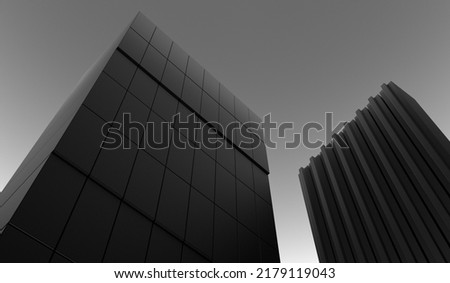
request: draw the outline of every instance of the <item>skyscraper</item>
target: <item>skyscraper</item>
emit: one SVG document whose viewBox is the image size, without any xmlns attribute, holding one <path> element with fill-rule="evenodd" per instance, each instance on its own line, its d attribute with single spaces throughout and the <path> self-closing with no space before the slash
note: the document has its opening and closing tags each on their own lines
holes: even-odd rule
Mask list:
<svg viewBox="0 0 450 283">
<path fill-rule="evenodd" d="M 309 165 L 301 169 L 299 177 L 320 262 L 450 262 L 450 144 L 448 140 L 415 100 L 392 82 L 383 86 L 380 94 L 370 99 L 367 107 L 356 112 L 356 117 L 344 127 L 338 136 L 348 145 L 343 147 L 334 142 L 327 147 L 323 147 L 319 155 L 312 158 Z"/>
<path fill-rule="evenodd" d="M 260 122 L 260 118 L 140 12 L 111 47 L 85 75 L 69 99 L 56 115 L 0 195 L 0 262 L 268 262 L 279 262 L 279 256 L 268 177 L 269 171 L 265 145 L 256 132 L 246 131 L 247 137 L 239 131 L 228 132 L 221 129 L 232 123 Z M 184 120 L 192 116 L 214 139 L 224 141 L 226 146 L 215 148 L 207 146 L 181 148 L 175 145 L 175 140 L 194 144 L 204 139 L 198 130 L 193 136 L 181 129 L 181 124 L 175 124 L 173 130 L 167 132 L 163 125 L 177 114 Z M 259 145 L 254 148 L 245 148 L 239 144 L 250 136 Z M 120 137 L 121 145 L 114 149 L 102 149 L 116 137 Z M 170 140 L 167 148 L 156 148 L 166 138 Z M 150 123 L 155 131 L 150 131 L 142 126 Z"/>
</svg>

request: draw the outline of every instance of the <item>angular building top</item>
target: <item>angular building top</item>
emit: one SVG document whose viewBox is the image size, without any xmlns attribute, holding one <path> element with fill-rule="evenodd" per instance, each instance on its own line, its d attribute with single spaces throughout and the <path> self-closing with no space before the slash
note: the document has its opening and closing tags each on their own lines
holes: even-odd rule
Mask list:
<svg viewBox="0 0 450 283">
<path fill-rule="evenodd" d="M 381 94 L 369 99 L 368 107 L 357 111 L 355 119 L 348 123 L 338 135 L 346 143 L 347 147 L 340 146 L 335 142 L 323 148 L 318 156 L 311 158 L 311 164 L 300 170 L 300 181 L 320 262 L 450 262 L 450 142 L 413 98 L 392 82 L 382 86 Z"/>
<path fill-rule="evenodd" d="M 213 76 L 191 57 L 140 12 L 118 48 L 119 52 L 135 63 L 139 65 L 143 71 L 162 84 L 169 92 L 182 101 L 188 109 L 194 112 L 204 121 L 215 121 L 221 124 L 223 129 L 234 122 L 244 123 L 253 122 L 260 123 L 261 119 Z M 237 131 L 233 131 L 233 137 L 224 131 L 219 133 L 235 144 L 249 158 L 258 166 L 268 174 L 269 170 L 265 147 L 260 132 L 253 135 L 255 139 L 261 140 L 260 146 L 252 150 L 248 150 L 239 146 L 240 142 L 245 138 Z"/>
</svg>

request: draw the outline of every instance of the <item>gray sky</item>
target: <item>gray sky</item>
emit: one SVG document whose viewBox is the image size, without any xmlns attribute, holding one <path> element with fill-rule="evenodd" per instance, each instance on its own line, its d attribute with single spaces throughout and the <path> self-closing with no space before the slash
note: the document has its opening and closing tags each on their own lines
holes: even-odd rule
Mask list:
<svg viewBox="0 0 450 283">
<path fill-rule="evenodd" d="M 270 112 L 276 121 L 293 121 L 300 127 L 310 120 L 324 122 L 324 112 L 334 112 L 334 122 L 353 119 L 355 110 L 366 105 L 368 97 L 378 94 L 381 84 L 392 80 L 416 99 L 446 135 L 450 134 L 449 112 L 450 100 L 450 1 L 347 1 L 333 0 L 253 1 L 171 0 L 155 1 L 111 0 L 43 1 L 0 0 L 0 122 L 0 187 L 3 188 L 60 106 L 68 97 L 82 75 L 140 10 L 258 114 L 263 115 Z M 318 152 L 302 148 L 291 150 L 280 148 L 269 150 L 270 177 L 281 257 L 284 262 L 299 262 L 318 261 L 315 250 L 297 175 L 298 168 L 307 164 L 309 157 Z"/>
</svg>

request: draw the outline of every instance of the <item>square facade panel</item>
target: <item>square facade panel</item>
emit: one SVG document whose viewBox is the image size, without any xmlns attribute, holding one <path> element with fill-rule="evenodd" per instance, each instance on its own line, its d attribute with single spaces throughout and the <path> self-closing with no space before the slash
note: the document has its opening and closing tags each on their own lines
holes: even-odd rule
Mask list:
<svg viewBox="0 0 450 283">
<path fill-rule="evenodd" d="M 131 28 L 127 31 L 127 32 L 119 45 L 119 48 L 129 55 L 132 59 L 138 63 L 140 63 L 142 59 L 148 44 L 148 42 L 141 36 L 135 31 Z"/>
<path fill-rule="evenodd" d="M 238 123 L 233 115 L 227 111 L 224 107 L 220 106 L 219 113 L 219 121 L 223 128 L 223 130 L 222 134 L 226 137 L 230 139 L 232 139 L 234 135 L 234 131 L 238 131 L 240 129 L 235 129 L 235 125 Z"/>
<path fill-rule="evenodd" d="M 226 86 L 220 85 L 220 93 L 219 97 L 220 97 L 219 101 L 221 106 L 227 110 L 227 111 L 233 115 L 234 115 L 235 111 L 235 99 L 234 95 L 225 87 Z"/>
<path fill-rule="evenodd" d="M 193 168 L 192 182 L 192 186 L 212 201 L 214 201 L 215 183 L 215 161 L 209 156 L 201 150 L 197 149 L 195 152 Z"/>
<path fill-rule="evenodd" d="M 92 181 L 88 180 L 85 186 L 63 233 L 59 243 L 56 249 L 71 259 L 76 262 L 98 262 L 102 261 L 114 223 L 115 218 L 119 207 L 120 201 L 105 189 Z"/>
<path fill-rule="evenodd" d="M 254 165 L 253 166 L 253 175 L 255 192 L 268 203 L 272 203 L 271 198 L 269 181 L 268 177 L 261 169 Z"/>
<path fill-rule="evenodd" d="M 130 179 L 126 190 L 125 199 L 128 202 L 139 211 L 153 220 L 155 219 L 156 212 L 165 169 L 163 165 L 145 151 L 140 150 L 136 159 Z"/>
<path fill-rule="evenodd" d="M 24 208 L 19 210 L 12 218 L 11 223 L 20 229 L 51 247 L 54 248 L 57 243 L 84 184 L 86 177 L 78 171 L 56 155 L 52 154 L 47 161 L 40 174 L 33 184 L 28 193 L 20 205 Z"/>
<path fill-rule="evenodd" d="M 268 203 L 258 196 L 257 195 L 255 199 L 256 203 L 256 213 L 258 228 L 257 233 L 260 237 L 262 239 L 272 247 L 275 248 L 277 245 L 277 240 L 275 224 L 274 218 L 273 211 L 272 207 Z"/>
<path fill-rule="evenodd" d="M 239 125 L 243 125 L 238 129 L 233 131 L 233 136 L 234 142 L 242 152 L 243 154 L 252 160 L 256 161 L 253 156 L 254 147 L 257 140 L 253 140 L 254 136 L 251 132 L 246 125 L 241 124 Z"/>
<path fill-rule="evenodd" d="M 81 106 L 68 128 L 56 147 L 55 152 L 71 163 L 86 174 L 90 172 L 100 151 L 100 146 L 104 138 L 101 130 L 105 122 L 90 110 L 84 106 Z"/>
<path fill-rule="evenodd" d="M 89 93 L 83 104 L 96 114 L 106 121 L 110 121 L 114 119 L 121 104 L 125 93 L 125 89 L 118 83 L 105 73 L 102 73 L 99 77 Z"/>
<path fill-rule="evenodd" d="M 167 59 L 156 49 L 154 47 L 150 45 L 147 49 L 145 54 L 142 60 L 141 65 L 143 68 L 145 70 L 155 78 L 158 80 L 160 80 L 164 71 L 166 65 Z"/>
<path fill-rule="evenodd" d="M 184 73 L 185 73 L 189 56 L 188 55 L 179 45 L 174 42 L 170 51 L 169 57 L 168 59 L 180 70 Z"/>
<path fill-rule="evenodd" d="M 252 151 L 241 147 L 232 134 L 228 135 L 220 129 L 220 123 L 225 126 L 233 121 L 256 119 L 250 110 L 195 60 L 140 12 L 83 80 L 43 134 L 0 197 L 5 200 L 19 190 L 25 198 L 0 207 L 0 262 L 244 262 L 279 262 L 268 181 L 268 167 L 264 160 L 265 146 Z M 176 114 L 184 121 L 192 114 L 200 126 L 193 134 L 182 127 L 183 123 L 168 124 Z M 11 211 L 6 211 L 5 207 L 13 207 Z"/>
<path fill-rule="evenodd" d="M 219 83 L 216 78 L 211 75 L 208 71 L 205 71 L 204 76 L 203 89 L 214 99 L 218 102 L 219 102 Z"/>
<path fill-rule="evenodd" d="M 147 255 L 147 262 L 162 263 L 166 263 L 179 262 L 181 261 L 182 247 L 183 247 L 182 242 L 169 233 L 163 229 L 155 225 L 153 228 L 149 244 L 149 247 Z"/>
<path fill-rule="evenodd" d="M 169 154 L 167 163 L 167 167 L 180 177 L 186 182 L 191 183 L 193 161 L 194 157 L 194 150 L 186 144 L 185 148 L 181 148 L 173 144 L 170 146 Z M 182 142 L 187 143 L 187 138 L 185 137 L 177 131 L 174 131 L 173 135 L 173 139 L 178 139 Z"/>
<path fill-rule="evenodd" d="M 215 200 L 216 204 L 224 210 L 231 215 L 236 218 L 236 206 L 237 208 L 236 201 L 236 181 L 235 177 L 220 165 L 216 163 L 216 179 L 215 196 Z"/>
<path fill-rule="evenodd" d="M 184 181 L 179 177 L 169 170 L 166 169 L 157 213 L 155 221 L 179 238 L 183 239 L 185 234 L 186 221 L 189 201 L 189 197 L 190 189 L 189 184 Z"/>
<path fill-rule="evenodd" d="M 3 235 L 0 237 L 0 245 L 1 263 L 11 263 L 34 262 L 49 262 L 52 255 L 52 251 L 37 241 L 37 240 L 30 237 L 12 226 L 8 226 L 5 230 Z"/>
<path fill-rule="evenodd" d="M 133 95 L 127 93 L 117 114 L 115 120 L 117 122 L 121 124 L 120 130 L 124 136 L 135 143 L 135 144 L 140 145 L 141 140 L 145 132 L 145 127 L 150 111 L 150 109 L 146 106 L 138 99 Z M 123 142 L 125 143 L 125 139 Z"/>
<path fill-rule="evenodd" d="M 187 66 L 186 75 L 196 83 L 199 87 L 203 87 L 203 83 L 204 71 L 203 67 L 194 59 L 191 57 L 189 57 Z"/>
<path fill-rule="evenodd" d="M 168 62 L 165 69 L 162 79 L 162 83 L 168 87 L 170 91 L 179 97 L 181 97 L 182 87 L 183 87 L 184 73 L 177 68 L 173 63 L 169 62 Z"/>
<path fill-rule="evenodd" d="M 260 140 L 257 147 L 252 149 L 252 155 L 254 159 L 257 163 L 259 165 L 265 170 L 269 170 L 269 167 L 267 154 L 266 147 L 263 141 Z"/>
<path fill-rule="evenodd" d="M 184 84 L 182 94 L 182 98 L 185 103 L 191 108 L 198 113 L 200 113 L 202 95 L 202 91 L 200 87 L 192 81 L 189 77 L 185 77 Z"/>
<path fill-rule="evenodd" d="M 247 228 L 239 223 L 238 224 L 238 244 L 239 258 L 239 262 L 246 263 L 261 262 L 260 250 L 259 243 L 257 236 L 253 233 Z"/>
<path fill-rule="evenodd" d="M 202 96 L 201 110 L 201 114 L 207 121 L 211 121 L 218 122 L 219 120 L 219 105 L 216 100 L 214 100 L 211 96 L 204 92 Z"/>
<path fill-rule="evenodd" d="M 134 30 L 147 41 L 149 42 L 157 26 L 141 13 L 139 12 L 138 14 L 131 25 L 131 28 Z"/>
<path fill-rule="evenodd" d="M 216 158 L 218 163 L 234 175 L 235 173 L 235 151 L 236 151 L 228 141 L 224 144 L 224 146 L 219 147 L 217 150 Z"/>
<path fill-rule="evenodd" d="M 152 109 L 155 112 L 160 116 L 166 121 L 172 121 L 172 117 L 176 112 L 178 104 L 178 100 L 174 97 L 166 90 L 160 86 L 158 89 L 154 103 Z"/>
<path fill-rule="evenodd" d="M 237 225 L 237 221 L 220 208 L 215 208 L 215 220 L 214 239 L 213 262 L 239 262 L 238 254 Z"/>
<path fill-rule="evenodd" d="M 202 144 L 200 146 L 202 151 L 208 155 L 208 156 L 214 160 L 216 160 L 217 152 L 218 151 L 214 148 L 208 147 Z"/>
<path fill-rule="evenodd" d="M 130 86 L 129 91 L 137 98 L 148 107 L 151 108 L 155 97 L 158 86 L 158 83 L 142 70 L 138 69 L 134 77 Z"/>
<path fill-rule="evenodd" d="M 253 180 L 252 164 L 249 158 L 248 158 L 244 155 L 241 153 L 236 151 L 236 177 L 240 180 L 249 188 L 253 190 L 254 187 Z"/>
<path fill-rule="evenodd" d="M 184 105 L 186 104 L 179 103 L 175 115 L 179 115 L 179 121 L 177 120 L 173 121 L 177 123 L 172 124 L 172 128 L 174 128 L 179 131 L 182 135 L 189 139 L 189 140 L 194 141 L 196 140 L 195 129 L 194 131 L 190 131 L 185 127 L 184 127 L 186 122 L 187 122 L 190 115 L 194 115 L 194 120 L 196 121 L 200 121 L 196 115 L 189 108 Z"/>
<path fill-rule="evenodd" d="M 215 204 L 195 190 L 191 190 L 187 222 L 186 235 L 186 242 L 190 244 L 195 248 L 203 255 L 210 260 L 212 256 L 213 238 L 214 205 Z"/>
<path fill-rule="evenodd" d="M 223 146 L 217 147 L 218 142 L 220 146 L 220 140 L 221 138 L 216 129 L 212 127 L 209 123 L 204 123 L 202 119 L 198 119 L 201 125 L 201 130 L 196 131 L 195 140 L 200 144 L 200 148 L 212 158 L 217 161 L 217 150 L 224 147 Z M 201 116 L 196 115 L 197 118 Z M 208 142 L 205 141 L 208 140 Z"/>
<path fill-rule="evenodd" d="M 164 119 L 154 112 L 152 111 L 150 114 L 148 124 L 146 136 L 144 137 L 146 146 L 145 151 L 155 158 L 164 165 L 166 164 L 170 143 L 165 144 L 165 139 L 171 140 L 171 134 L 169 130 L 168 125 Z"/>
<path fill-rule="evenodd" d="M 158 28 L 157 27 L 150 41 L 150 44 L 158 50 L 163 56 L 167 57 L 169 54 L 171 48 L 172 42 L 172 40 L 163 32 Z"/>
<path fill-rule="evenodd" d="M 152 222 L 147 219 L 130 207 L 125 204 L 122 204 L 119 210 L 109 241 L 104 258 L 104 262 L 144 262 L 146 257 L 149 238 L 152 226 Z"/>
<path fill-rule="evenodd" d="M 137 70 L 137 66 L 131 62 L 127 57 L 117 50 L 112 56 L 105 68 L 105 72 L 109 75 L 115 80 L 123 87 L 127 89 L 133 77 L 136 70 Z"/>
<path fill-rule="evenodd" d="M 91 173 L 91 178 L 102 184 L 106 188 L 121 198 L 125 191 L 130 175 L 132 171 L 137 152 L 136 146 L 132 143 L 130 143 L 131 147 L 130 149 L 124 149 L 120 147 L 114 150 L 108 149 L 102 149 Z"/>
<path fill-rule="evenodd" d="M 255 234 L 257 233 L 257 225 L 256 218 L 257 216 L 255 206 L 255 196 L 254 192 L 241 182 L 238 180 L 236 185 L 237 197 L 237 219 Z"/>
</svg>

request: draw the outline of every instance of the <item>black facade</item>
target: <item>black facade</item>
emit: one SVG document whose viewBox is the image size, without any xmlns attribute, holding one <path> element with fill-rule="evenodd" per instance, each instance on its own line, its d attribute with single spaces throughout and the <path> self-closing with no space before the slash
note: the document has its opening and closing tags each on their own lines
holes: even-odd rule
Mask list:
<svg viewBox="0 0 450 283">
<path fill-rule="evenodd" d="M 323 147 L 319 155 L 312 158 L 308 166 L 300 170 L 299 177 L 320 262 L 450 262 L 450 144 L 448 140 L 414 99 L 392 82 L 382 86 L 381 94 L 369 99 L 368 107 L 357 111 L 355 119 L 348 123 L 338 135 L 349 147 L 340 147 L 335 140 L 327 147 Z"/>
<path fill-rule="evenodd" d="M 71 97 L 53 120 L 0 196 L 0 262 L 280 262 L 268 178 L 269 171 L 264 141 L 256 149 L 246 149 L 238 146 L 238 141 L 244 138 L 234 131 L 233 137 L 219 130 L 215 135 L 225 139 L 231 148 L 210 149 L 206 147 L 179 149 L 171 143 L 169 149 L 140 148 L 145 135 L 137 131 L 119 130 L 124 142 L 130 143 L 130 149 L 101 150 L 100 144 L 108 138 L 102 135 L 102 126 L 109 121 L 121 121 L 123 113 L 131 113 L 132 120 L 143 123 L 154 122 L 157 127 L 177 113 L 183 118 L 193 113 L 200 124 L 217 121 L 224 125 L 234 121 L 242 122 L 261 121 L 254 113 L 140 12 L 131 24 L 81 81 Z M 171 138 L 198 140 L 182 131 L 173 130 Z"/>
</svg>

